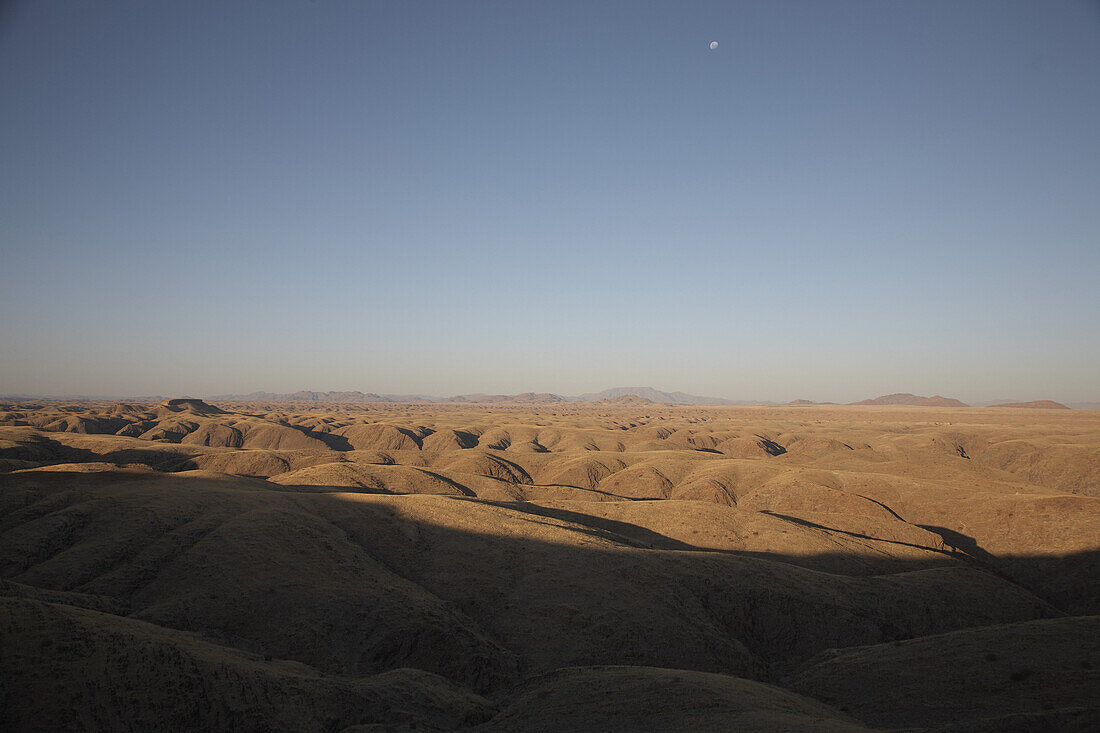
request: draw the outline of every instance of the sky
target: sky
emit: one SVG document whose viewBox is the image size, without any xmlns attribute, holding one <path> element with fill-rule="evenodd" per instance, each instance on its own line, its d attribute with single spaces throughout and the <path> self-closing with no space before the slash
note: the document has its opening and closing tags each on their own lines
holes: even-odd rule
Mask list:
<svg viewBox="0 0 1100 733">
<path fill-rule="evenodd" d="M 310 389 L 432 394 L 546 392 L 572 394 L 631 384 L 737 399 L 848 401 L 898 391 L 981 399 L 1100 399 L 1100 2 L 1056 2 L 690 2 L 326 0 L 283 2 L 5 2 L 0 16 L 0 394 L 193 395 Z"/>
</svg>

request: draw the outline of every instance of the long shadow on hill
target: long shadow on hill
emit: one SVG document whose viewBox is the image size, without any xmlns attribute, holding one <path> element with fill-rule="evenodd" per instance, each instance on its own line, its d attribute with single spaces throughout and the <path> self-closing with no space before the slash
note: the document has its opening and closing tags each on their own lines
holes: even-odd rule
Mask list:
<svg viewBox="0 0 1100 733">
<path fill-rule="evenodd" d="M 798 525 L 856 538 L 926 550 L 964 561 L 1026 588 L 1056 608 L 1073 615 L 1100 612 L 1100 553 L 1085 553 L 1067 556 L 997 556 L 983 549 L 974 538 L 951 529 L 930 525 L 915 525 L 940 537 L 943 544 L 939 547 L 919 545 L 896 540 L 883 539 L 860 533 L 844 530 L 796 517 L 767 510 L 761 512 Z"/>
<path fill-rule="evenodd" d="M 545 517 L 578 524 L 585 528 L 578 530 L 605 539 L 611 538 L 625 545 L 646 549 L 727 552 L 722 550 L 713 550 L 692 545 L 631 523 L 599 517 L 563 509 L 548 507 L 528 502 L 514 502 L 479 500 L 474 499 L 477 503 L 501 507 L 535 516 Z"/>
<path fill-rule="evenodd" d="M 962 533 L 946 528 L 930 525 L 916 525 L 924 529 L 940 536 L 945 546 L 956 554 L 961 553 L 976 560 L 989 564 L 995 564 L 997 558 L 979 546 L 975 539 Z"/>
<path fill-rule="evenodd" d="M 85 462 L 102 460 L 99 455 L 90 450 L 69 447 L 54 439 L 41 435 L 35 435 L 31 439 L 19 441 L 16 445 L 0 450 L 0 458 L 33 461 L 72 462 Z"/>
<path fill-rule="evenodd" d="M 1100 552 L 1079 553 L 1067 556 L 1006 556 L 995 558 L 996 564 L 991 567 L 969 555 L 936 547 L 920 547 L 941 554 L 942 560 L 914 560 L 895 558 L 882 563 L 882 572 L 888 575 L 946 568 L 960 563 L 970 569 L 1027 590 L 1063 613 L 1087 614 L 1100 612 L 1100 594 L 1096 581 L 1096 568 L 1100 566 Z M 454 497 L 458 501 L 501 507 L 548 519 L 575 523 L 571 531 L 620 544 L 625 551 L 674 551 L 678 563 L 698 569 L 712 562 L 720 563 L 708 577 L 721 578 L 724 559 L 763 561 L 828 573 L 836 576 L 856 578 L 871 576 L 861 560 L 842 553 L 795 556 L 767 552 L 722 550 L 698 547 L 647 528 L 626 522 L 606 519 L 572 511 L 519 502 L 490 502 Z M 603 551 L 518 539 L 504 541 L 503 556 L 520 556 L 535 543 L 555 559 L 547 565 L 563 565 L 591 570 L 616 563 Z M 430 545 L 483 546 L 491 536 L 463 532 L 457 539 L 453 528 L 421 524 L 433 533 L 446 535 L 450 540 Z M 886 621 L 881 628 L 880 640 L 889 641 L 907 637 L 901 625 Z M 416 576 L 415 560 L 400 573 Z M 790 616 L 791 609 L 775 610 L 777 617 Z M 955 596 L 949 593 L 943 601 L 950 605 Z M 349 536 L 360 537 L 364 535 L 349 530 Z M 539 523 L 545 526 L 556 526 L 553 522 Z M 648 607 L 641 597 L 636 602 Z M 703 607 L 711 608 L 706 600 Z"/>
<path fill-rule="evenodd" d="M 465 497 L 361 496 L 340 486 L 285 487 L 229 478 L 147 477 L 121 473 L 44 472 L 0 475 L 0 522 L 0 576 L 36 590 L 14 592 L 56 606 L 103 608 L 106 598 L 134 620 L 199 634 L 207 641 L 273 659 L 298 661 L 335 679 L 356 678 L 406 667 L 429 671 L 497 698 L 536 675 L 574 665 L 644 665 L 751 677 L 778 684 L 826 649 L 881 644 L 952 631 L 1058 615 L 1021 585 L 1075 613 L 1095 613 L 1098 551 L 1063 557 L 998 557 L 997 562 L 1014 570 L 1012 583 L 955 552 L 943 550 L 930 560 L 893 559 L 888 570 L 869 574 L 863 560 L 844 553 L 801 556 L 701 548 L 645 526 L 520 502 L 486 502 Z M 125 663 L 172 664 L 173 656 L 148 661 L 139 647 Z M 124 628 L 103 624 L 114 643 L 126 643 Z M 102 669 L 73 666 L 67 673 L 99 675 Z M 43 648 L 43 658 L 68 652 Z"/>
<path fill-rule="evenodd" d="M 995 556 L 981 548 L 973 538 L 942 527 L 923 526 L 944 539 L 943 547 L 925 546 L 850 532 L 789 515 L 765 511 L 765 513 L 791 523 L 857 539 L 909 547 L 936 553 L 944 559 L 913 564 L 906 560 L 894 558 L 874 564 L 864 563 L 849 572 L 859 575 L 934 567 L 959 560 L 1024 587 L 1056 608 L 1068 613 L 1100 613 L 1100 560 L 1095 552 L 1066 556 Z M 590 532 L 593 536 L 610 537 L 625 547 L 646 549 L 701 552 L 759 558 L 836 572 L 856 566 L 842 554 L 790 557 L 775 553 L 718 550 L 698 547 L 639 525 L 526 502 L 498 502 L 477 500 L 469 489 L 441 475 L 432 473 L 434 477 L 452 486 L 461 499 L 472 503 L 506 508 L 549 519 L 574 523 L 580 532 Z M 105 454 L 65 446 L 48 438 L 42 441 L 54 454 L 52 461 L 103 461 L 117 463 L 146 463 L 175 472 L 197 468 L 190 458 L 158 449 L 125 449 Z M 273 493 L 328 494 L 345 494 L 350 492 L 391 494 L 395 492 L 369 488 L 353 489 L 343 486 L 269 486 Z"/>
<path fill-rule="evenodd" d="M 127 464 L 144 464 L 160 471 L 177 471 L 190 470 L 198 467 L 187 454 L 174 452 L 171 447 L 176 444 L 159 443 L 149 448 L 124 448 L 102 453 L 88 449 L 67 445 L 47 436 L 35 436 L 34 440 L 26 441 L 18 445 L 0 451 L 0 458 L 10 458 L 41 463 L 44 467 L 59 463 L 89 463 L 93 462 L 110 463 L 120 466 Z"/>
<path fill-rule="evenodd" d="M 975 539 L 948 529 L 927 525 L 916 525 L 943 538 L 943 546 L 924 545 L 882 538 L 832 527 L 800 518 L 763 509 L 762 513 L 802 526 L 858 539 L 918 549 L 942 555 L 943 562 L 896 560 L 879 562 L 879 572 L 901 572 L 939 567 L 953 560 L 961 561 L 1024 587 L 1054 607 L 1071 614 L 1090 613 L 1100 610 L 1100 583 L 1094 579 L 1090 583 L 1087 568 L 1100 568 L 1100 552 L 1066 556 L 998 557 L 982 549 Z M 758 558 L 830 571 L 852 564 L 849 555 L 816 555 L 796 558 L 778 553 L 730 550 L 698 547 L 630 523 L 527 502 L 482 502 L 530 514 L 578 524 L 588 528 L 594 536 L 614 536 L 624 544 L 647 549 L 706 552 Z M 1079 578 L 1077 582 L 1058 583 L 1056 579 L 1069 576 Z M 866 569 L 856 574 L 871 574 L 877 571 Z"/>
<path fill-rule="evenodd" d="M 513 502 L 477 500 L 481 503 L 504 507 L 534 515 L 547 517 L 588 526 L 606 534 L 616 535 L 626 543 L 650 549 L 716 552 L 734 554 L 753 554 L 738 551 L 699 547 L 630 523 L 528 502 Z M 996 558 L 978 547 L 975 540 L 959 533 L 937 527 L 917 525 L 943 537 L 945 546 L 932 546 L 879 538 L 870 535 L 844 530 L 769 510 L 760 510 L 765 514 L 805 527 L 822 530 L 851 537 L 918 549 L 941 554 L 948 558 L 976 560 L 988 563 Z M 768 554 L 771 559 L 782 559 L 780 555 Z"/>
<path fill-rule="evenodd" d="M 96 454 L 91 460 L 106 462 L 121 466 L 128 464 L 143 464 L 163 472 L 172 472 L 194 470 L 199 467 L 190 456 L 163 450 L 132 448 L 126 448 L 103 454 Z"/>
<path fill-rule="evenodd" d="M 337 435 L 321 431 L 315 431 L 305 427 L 284 422 L 281 422 L 277 424 L 299 431 L 306 436 L 320 441 L 326 445 L 331 450 L 344 452 L 353 450 L 353 446 L 345 436 Z"/>
<path fill-rule="evenodd" d="M 772 512 L 764 512 L 788 521 L 842 535 L 914 548 L 936 553 L 943 559 L 919 560 L 892 558 L 878 562 L 879 571 L 869 570 L 864 557 L 855 562 L 853 556 L 841 553 L 794 556 L 771 552 L 727 550 L 699 547 L 635 524 L 527 502 L 486 501 L 473 498 L 451 497 L 472 504 L 495 506 L 535 516 L 572 523 L 574 531 L 617 542 L 627 548 L 647 550 L 685 552 L 766 560 L 844 575 L 865 576 L 877 573 L 899 573 L 945 567 L 956 562 L 1014 584 L 1029 591 L 1063 613 L 1076 614 L 1100 614 L 1100 551 L 1058 555 L 992 555 L 981 548 L 974 539 L 953 531 L 930 526 L 924 528 L 944 538 L 945 546 L 927 546 L 859 534 Z M 333 492 L 346 492 L 345 488 L 333 487 Z"/>
<path fill-rule="evenodd" d="M 973 559 L 968 553 L 955 550 L 966 544 L 977 548 L 976 540 L 957 533 L 951 533 L 958 538 L 966 538 L 956 540 L 960 545 L 952 545 L 950 550 L 940 547 L 929 546 L 896 540 L 882 539 L 866 534 L 841 529 L 793 516 L 763 509 L 760 513 L 775 517 L 799 526 L 826 531 L 865 540 L 872 540 L 889 544 L 919 549 L 951 556 L 960 556 Z M 933 528 L 922 525 L 917 525 L 932 532 Z"/>
<path fill-rule="evenodd" d="M 757 437 L 765 451 L 772 456 L 778 456 L 787 452 L 787 449 L 783 446 L 770 439 L 758 435 Z"/>
</svg>

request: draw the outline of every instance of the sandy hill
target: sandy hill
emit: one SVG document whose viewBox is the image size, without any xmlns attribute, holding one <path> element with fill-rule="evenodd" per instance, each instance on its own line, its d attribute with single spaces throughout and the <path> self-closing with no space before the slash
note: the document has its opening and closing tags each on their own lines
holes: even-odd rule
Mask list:
<svg viewBox="0 0 1100 733">
<path fill-rule="evenodd" d="M 966 407 L 967 404 L 955 399 L 943 397 L 938 395 L 930 397 L 919 396 L 907 393 L 898 393 L 864 400 L 850 404 L 859 405 L 890 405 L 936 407 Z"/>
<path fill-rule="evenodd" d="M 484 404 L 270 402 L 266 398 L 214 407 L 199 400 L 10 403 L 0 410 L 0 729 L 493 730 L 1088 730 L 1100 714 L 1097 620 L 1100 610 L 1100 414 L 1093 411 L 854 406 L 696 407 L 621 395 L 602 403 Z"/>
</svg>

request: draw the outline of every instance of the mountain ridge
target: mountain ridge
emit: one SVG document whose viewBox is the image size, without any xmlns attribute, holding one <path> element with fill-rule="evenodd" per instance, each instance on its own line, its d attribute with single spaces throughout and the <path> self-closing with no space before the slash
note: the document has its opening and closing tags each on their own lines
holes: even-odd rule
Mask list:
<svg viewBox="0 0 1100 733">
<path fill-rule="evenodd" d="M 916 406 L 939 407 L 969 407 L 969 405 L 956 399 L 936 395 L 928 397 L 906 393 L 895 393 L 854 402 L 848 404 L 862 406 Z"/>
<path fill-rule="evenodd" d="M 787 402 L 763 400 L 740 400 L 691 394 L 680 391 L 664 391 L 649 387 L 614 387 L 605 390 L 572 395 L 530 391 L 512 395 L 504 394 L 470 393 L 443 397 L 423 394 L 399 394 L 364 392 L 358 390 L 328 391 L 300 390 L 293 392 L 271 392 L 261 390 L 243 394 L 232 393 L 206 396 L 201 399 L 211 402 L 278 402 L 332 404 L 382 404 L 405 403 L 530 405 L 566 403 L 593 403 L 633 396 L 658 404 L 672 405 L 763 406 L 801 406 L 846 404 L 856 406 L 1003 407 L 1062 409 L 1100 409 L 1099 402 L 1058 402 L 1050 400 L 1017 401 L 1013 400 L 982 401 L 969 404 L 956 399 L 937 395 L 927 397 L 910 393 L 894 393 L 847 403 L 798 399 Z M 95 397 L 79 395 L 54 396 L 19 394 L 0 394 L 0 399 L 14 401 L 39 400 L 79 400 L 83 401 L 110 400 L 159 403 L 166 398 L 162 395 L 135 397 Z"/>
</svg>

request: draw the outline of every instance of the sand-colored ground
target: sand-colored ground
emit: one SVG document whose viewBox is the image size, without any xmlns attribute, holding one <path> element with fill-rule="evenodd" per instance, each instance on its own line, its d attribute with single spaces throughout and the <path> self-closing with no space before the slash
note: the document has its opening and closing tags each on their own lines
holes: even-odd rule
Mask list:
<svg viewBox="0 0 1100 733">
<path fill-rule="evenodd" d="M 0 406 L 0 729 L 482 730 L 1090 730 L 1100 714 L 1100 412 L 1057 409 L 868 406 L 678 407 L 627 399 L 603 403 L 475 404 L 33 403 Z"/>
</svg>

